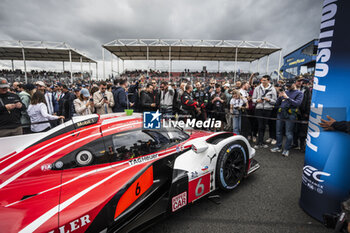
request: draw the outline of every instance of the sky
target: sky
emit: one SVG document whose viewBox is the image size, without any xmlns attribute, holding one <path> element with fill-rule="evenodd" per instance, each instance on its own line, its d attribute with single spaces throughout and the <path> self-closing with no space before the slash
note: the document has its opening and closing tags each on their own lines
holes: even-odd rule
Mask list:
<svg viewBox="0 0 350 233">
<path fill-rule="evenodd" d="M 98 1 L 86 0 L 29 0 L 25 1 L 15 0 L 0 0 L 0 40 L 21 40 L 65 42 L 74 48 L 99 61 L 99 73 L 102 73 L 102 49 L 101 45 L 117 39 L 199 39 L 267 41 L 282 48 L 282 55 L 285 55 L 313 39 L 318 38 L 319 34 L 322 6 L 323 0 L 305 0 L 301 1 L 289 0 L 158 0 L 102 0 Z M 201 70 L 204 65 L 211 71 L 217 70 L 217 62 L 181 62 L 173 61 L 173 71 L 181 71 L 186 68 L 193 70 Z M 27 69 L 33 69 L 62 70 L 62 64 L 55 62 L 27 62 Z M 144 61 L 139 62 L 125 61 L 124 68 L 129 69 L 143 68 L 141 69 L 153 68 L 154 62 L 148 63 Z M 279 52 L 270 56 L 269 71 L 277 69 L 278 65 Z M 233 62 L 221 62 L 221 70 L 234 70 Z M 111 73 L 111 55 L 106 53 L 106 74 Z M 168 62 L 157 62 L 157 69 L 168 69 Z M 0 68 L 11 68 L 11 63 L 7 61 L 0 61 Z M 248 70 L 248 63 L 239 63 L 237 67 L 243 70 Z M 266 59 L 261 59 L 259 68 L 265 70 L 266 65 Z M 14 63 L 16 68 L 23 68 L 23 62 L 18 61 Z M 74 64 L 73 70 L 80 70 L 80 64 Z M 257 69 L 257 62 L 252 64 L 252 70 Z M 114 71 L 116 71 L 116 60 L 114 59 Z M 84 65 L 84 69 L 88 71 L 88 65 Z"/>
</svg>

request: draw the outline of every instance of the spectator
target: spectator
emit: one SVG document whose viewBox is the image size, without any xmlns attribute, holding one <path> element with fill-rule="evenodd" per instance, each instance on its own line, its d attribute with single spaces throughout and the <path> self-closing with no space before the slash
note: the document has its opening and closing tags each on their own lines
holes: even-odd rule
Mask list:
<svg viewBox="0 0 350 233">
<path fill-rule="evenodd" d="M 20 83 L 18 82 L 13 82 L 12 87 L 16 94 L 20 93 L 19 87 Z"/>
<path fill-rule="evenodd" d="M 62 89 L 62 84 L 60 83 L 58 83 L 54 85 L 54 89 L 52 93 L 54 106 L 54 112 L 57 113 L 59 112 L 59 102 L 62 95 L 63 94 Z"/>
<path fill-rule="evenodd" d="M 156 111 L 157 109 L 155 100 L 153 94 L 153 88 L 154 88 L 152 84 L 147 84 L 146 89 L 146 90 L 141 91 L 141 109 L 143 112 L 148 111 Z"/>
<path fill-rule="evenodd" d="M 182 109 L 182 102 L 181 100 L 183 93 L 184 95 L 186 84 L 185 82 L 182 82 L 179 87 L 176 91 L 177 97 L 175 101 L 176 102 L 175 107 L 175 113 L 181 113 Z"/>
<path fill-rule="evenodd" d="M 52 93 L 46 90 L 47 87 L 45 83 L 41 81 L 37 81 L 39 82 L 36 82 L 37 90 L 40 91 L 44 94 L 46 103 L 48 109 L 48 113 L 51 115 L 55 113 L 55 111 L 54 106 L 56 105 L 55 100 Z"/>
<path fill-rule="evenodd" d="M 207 118 L 207 108 L 209 101 L 210 98 L 208 94 L 204 91 L 200 82 L 196 82 L 196 90 L 193 91 L 193 98 L 195 102 L 196 100 L 201 108 L 201 113 L 198 119 L 202 120 L 206 120 Z"/>
<path fill-rule="evenodd" d="M 112 107 L 115 107 L 115 104 L 113 95 L 111 92 L 107 91 L 107 86 L 106 82 L 103 81 L 100 83 L 99 90 L 93 94 L 93 101 L 96 111 L 96 113 L 101 115 L 111 113 L 113 112 Z"/>
<path fill-rule="evenodd" d="M 286 87 L 289 89 L 286 91 L 282 90 L 279 94 L 279 97 L 275 105 L 279 107 L 277 117 L 279 119 L 276 123 L 276 130 L 277 142 L 276 147 L 272 148 L 271 152 L 282 152 L 283 130 L 285 125 L 286 141 L 285 146 L 282 155 L 286 157 L 289 156 L 290 151 L 293 141 L 293 134 L 295 122 L 294 122 L 297 118 L 298 107 L 300 106 L 303 98 L 303 93 L 297 90 L 293 80 L 288 80 Z"/>
<path fill-rule="evenodd" d="M 210 98 L 215 92 L 215 87 L 216 81 L 215 79 L 211 79 L 208 87 L 205 88 L 205 92 L 209 94 Z"/>
<path fill-rule="evenodd" d="M 239 135 L 241 131 L 241 113 L 242 107 L 248 103 L 244 100 L 239 91 L 235 90 L 234 89 L 232 97 L 230 101 L 230 113 L 233 114 L 233 118 L 232 116 L 233 122 L 233 133 L 237 134 Z"/>
<path fill-rule="evenodd" d="M 17 95 L 20 97 L 22 103 L 25 105 L 26 109 L 29 107 L 32 95 L 31 92 L 35 87 L 34 85 L 30 84 L 25 84 L 27 85 L 21 84 L 20 84 L 18 88 L 18 90 L 21 92 Z M 28 111 L 22 111 L 21 114 L 21 122 L 24 134 L 27 134 L 31 132 L 30 127 L 30 118 L 27 112 Z"/>
<path fill-rule="evenodd" d="M 0 77 L 0 137 L 12 136 L 19 135 L 23 134 L 23 130 L 21 126 L 21 111 L 25 111 L 26 109 L 25 105 L 23 105 L 18 95 L 12 93 L 8 91 L 10 86 L 6 79 Z"/>
<path fill-rule="evenodd" d="M 133 107 L 133 104 L 130 104 L 130 106 L 129 105 L 129 102 L 126 90 L 127 90 L 127 86 L 128 84 L 126 79 L 122 79 L 119 83 L 119 86 L 115 91 L 113 95 L 114 95 L 115 105 L 113 109 L 113 112 L 124 112 L 124 110 L 129 108 L 130 107 Z"/>
<path fill-rule="evenodd" d="M 185 91 L 181 97 L 181 104 L 182 102 L 181 108 L 183 112 L 184 113 L 193 117 L 195 117 L 199 114 L 201 113 L 200 107 L 197 102 L 193 100 L 192 93 L 193 89 L 192 85 L 187 84 L 185 88 Z"/>
<path fill-rule="evenodd" d="M 253 103 L 255 103 L 255 115 L 259 117 L 271 117 L 272 110 L 276 102 L 277 96 L 276 91 L 269 82 L 270 82 L 270 76 L 266 75 L 261 78 L 261 84 L 257 87 L 254 90 L 254 92 L 252 98 Z M 258 140 L 257 144 L 253 147 L 257 149 L 261 148 L 265 148 L 269 147 L 264 143 L 264 135 L 267 122 L 267 120 L 263 118 L 258 118 Z M 270 137 L 272 136 L 271 134 Z"/>
<path fill-rule="evenodd" d="M 221 88 L 220 84 L 216 84 L 215 87 L 215 94 L 211 96 L 212 111 L 213 111 L 212 115 L 216 120 L 220 120 L 222 122 L 221 127 L 222 127 L 221 130 L 223 129 L 225 121 L 225 105 L 227 104 L 226 101 L 226 96 L 222 91 L 221 93 Z"/>
<path fill-rule="evenodd" d="M 241 83 L 241 87 L 239 91 L 240 95 L 241 95 L 244 102 L 244 104 L 241 108 L 241 133 L 244 137 L 248 137 L 251 133 L 252 129 L 251 131 L 250 119 L 247 117 L 248 113 L 249 106 L 248 101 L 252 99 L 251 98 L 249 95 L 248 91 L 250 87 L 249 83 L 244 81 L 244 82 Z"/>
<path fill-rule="evenodd" d="M 295 86 L 296 84 L 296 89 L 302 92 L 303 94 L 303 99 L 301 104 L 299 108 L 300 112 L 298 116 L 298 120 L 305 121 L 307 121 L 309 117 L 310 112 L 311 98 L 311 92 L 309 88 L 302 84 L 309 83 L 307 82 L 309 81 L 301 76 L 296 80 Z M 305 150 L 306 145 L 305 144 L 307 135 L 308 125 L 306 124 L 297 123 L 295 127 L 297 129 L 294 131 L 294 135 L 293 137 L 294 141 L 293 146 L 294 148 L 299 149 L 304 152 Z"/>
<path fill-rule="evenodd" d="M 167 115 L 171 115 L 173 110 L 173 105 L 174 91 L 171 86 L 170 87 L 166 81 L 163 81 L 160 86 L 160 112 L 166 117 Z"/>
<path fill-rule="evenodd" d="M 64 119 L 64 116 L 55 116 L 48 113 L 48 110 L 44 94 L 40 91 L 36 91 L 33 95 L 30 104 L 28 108 L 28 114 L 32 123 L 43 122 L 47 121 L 52 120 Z M 33 133 L 42 132 L 49 130 L 51 126 L 49 122 L 45 122 L 47 123 L 36 124 L 32 124 L 31 126 L 31 130 Z"/>
<path fill-rule="evenodd" d="M 66 85 L 62 85 L 62 95 L 60 96 L 59 103 L 59 110 L 57 115 L 64 116 L 64 118 L 66 121 L 70 120 L 73 116 L 74 110 L 73 101 L 75 97 L 74 98 L 74 94 L 71 93 Z"/>
<path fill-rule="evenodd" d="M 93 99 L 92 99 L 88 90 L 89 89 L 83 88 L 80 90 L 80 94 L 79 98 L 75 99 L 73 102 L 76 114 L 79 115 L 88 115 L 94 113 L 95 111 Z"/>
</svg>

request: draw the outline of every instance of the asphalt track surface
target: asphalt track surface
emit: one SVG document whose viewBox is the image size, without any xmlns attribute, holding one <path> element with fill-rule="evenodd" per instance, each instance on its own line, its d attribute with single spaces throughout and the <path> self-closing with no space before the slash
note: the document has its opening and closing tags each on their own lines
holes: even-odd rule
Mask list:
<svg viewBox="0 0 350 233">
<path fill-rule="evenodd" d="M 216 191 L 212 195 L 216 194 L 220 195 L 220 205 L 205 197 L 161 221 L 146 230 L 147 233 L 155 232 L 168 233 L 188 232 L 189 233 L 223 232 L 238 233 L 252 232 L 259 233 L 270 233 L 274 232 L 279 233 L 331 233 L 333 230 L 325 228 L 320 222 L 315 220 L 304 212 L 299 206 L 302 170 L 304 162 L 304 154 L 296 150 L 291 150 L 289 157 L 284 157 L 279 153 L 272 153 L 268 149 L 258 149 L 255 157 L 260 162 L 261 168 L 241 183 L 234 191 L 227 193 L 220 191 Z"/>
</svg>

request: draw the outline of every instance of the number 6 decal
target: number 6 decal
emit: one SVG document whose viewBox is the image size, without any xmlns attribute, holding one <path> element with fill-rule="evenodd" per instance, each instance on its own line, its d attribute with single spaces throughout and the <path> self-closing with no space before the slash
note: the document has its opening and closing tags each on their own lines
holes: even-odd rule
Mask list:
<svg viewBox="0 0 350 233">
<path fill-rule="evenodd" d="M 210 173 L 209 173 L 190 181 L 188 187 L 188 202 L 191 202 L 203 196 L 208 193 L 209 193 L 210 189 Z"/>
<path fill-rule="evenodd" d="M 198 197 L 202 195 L 204 191 L 205 186 L 203 185 L 205 184 L 201 184 L 202 178 L 200 178 L 198 182 L 196 187 L 195 192 L 196 197 Z"/>
</svg>

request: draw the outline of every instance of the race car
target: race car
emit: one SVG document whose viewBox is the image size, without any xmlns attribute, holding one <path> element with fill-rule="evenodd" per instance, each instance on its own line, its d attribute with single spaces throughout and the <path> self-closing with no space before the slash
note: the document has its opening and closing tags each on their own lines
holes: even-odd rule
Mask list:
<svg viewBox="0 0 350 233">
<path fill-rule="evenodd" d="M 170 127 L 158 129 L 144 129 L 142 115 L 135 113 L 131 116 L 122 113 L 95 115 L 76 117 L 44 133 L 11 137 L 0 140 L 0 232 L 34 232 L 57 233 L 86 232 L 138 232 L 160 217 L 179 210 L 217 189 L 230 190 L 236 188 L 245 177 L 259 168 L 259 164 L 253 159 L 255 151 L 244 137 L 227 132 L 213 132 Z"/>
</svg>

